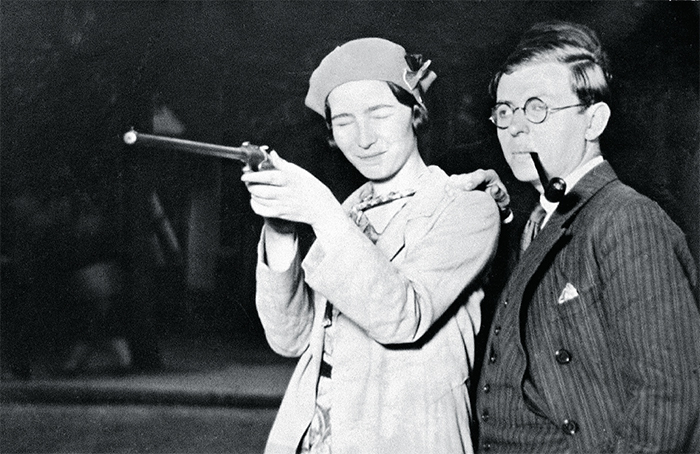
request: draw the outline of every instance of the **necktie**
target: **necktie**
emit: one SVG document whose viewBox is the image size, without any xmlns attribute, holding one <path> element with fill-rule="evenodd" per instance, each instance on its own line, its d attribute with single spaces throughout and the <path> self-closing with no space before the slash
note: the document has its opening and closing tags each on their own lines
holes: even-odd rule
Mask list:
<svg viewBox="0 0 700 454">
<path fill-rule="evenodd" d="M 520 250 L 521 254 L 527 249 L 532 241 L 539 232 L 541 228 L 542 222 L 546 216 L 546 212 L 542 205 L 538 203 L 537 206 L 531 214 L 527 222 L 521 238 Z"/>
</svg>

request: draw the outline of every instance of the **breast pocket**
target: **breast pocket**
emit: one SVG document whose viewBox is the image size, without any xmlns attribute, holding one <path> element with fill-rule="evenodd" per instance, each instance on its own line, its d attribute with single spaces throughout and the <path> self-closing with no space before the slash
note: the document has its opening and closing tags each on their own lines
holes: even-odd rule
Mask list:
<svg viewBox="0 0 700 454">
<path fill-rule="evenodd" d="M 574 322 L 577 318 L 591 315 L 590 312 L 596 312 L 596 305 L 599 300 L 598 295 L 598 289 L 596 285 L 585 279 L 578 279 L 568 278 L 563 274 L 553 285 L 552 289 L 556 289 L 550 296 L 549 306 L 553 306 L 553 310 L 548 311 L 551 318 L 565 322 L 570 321 Z"/>
</svg>

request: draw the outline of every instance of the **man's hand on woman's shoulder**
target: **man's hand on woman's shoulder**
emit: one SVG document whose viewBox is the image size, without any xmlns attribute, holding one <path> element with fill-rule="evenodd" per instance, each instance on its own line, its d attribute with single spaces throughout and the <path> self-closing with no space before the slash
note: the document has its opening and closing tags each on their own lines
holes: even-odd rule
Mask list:
<svg viewBox="0 0 700 454">
<path fill-rule="evenodd" d="M 502 221 L 505 224 L 512 222 L 513 214 L 509 207 L 510 201 L 510 197 L 505 186 L 495 171 L 491 169 L 485 170 L 479 169 L 467 174 L 450 175 L 450 180 L 457 186 L 465 190 L 482 190 L 491 195 L 498 205 Z"/>
</svg>

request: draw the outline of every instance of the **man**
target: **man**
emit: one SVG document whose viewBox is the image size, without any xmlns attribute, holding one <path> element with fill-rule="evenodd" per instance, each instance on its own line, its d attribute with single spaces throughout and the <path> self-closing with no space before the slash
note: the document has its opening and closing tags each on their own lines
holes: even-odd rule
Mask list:
<svg viewBox="0 0 700 454">
<path fill-rule="evenodd" d="M 523 232 L 532 243 L 523 251 L 503 291 L 491 325 L 476 400 L 480 452 L 700 452 L 700 316 L 694 294 L 696 271 L 682 232 L 654 202 L 620 182 L 601 154 L 600 139 L 610 117 L 607 63 L 596 34 L 585 26 L 559 22 L 538 24 L 529 30 L 491 83 L 496 102 L 492 117 L 505 158 L 517 179 L 531 183 L 541 194 L 543 221 L 531 223 L 539 233 Z M 562 178 L 567 185 L 562 198 L 543 196 L 552 177 Z"/>
</svg>

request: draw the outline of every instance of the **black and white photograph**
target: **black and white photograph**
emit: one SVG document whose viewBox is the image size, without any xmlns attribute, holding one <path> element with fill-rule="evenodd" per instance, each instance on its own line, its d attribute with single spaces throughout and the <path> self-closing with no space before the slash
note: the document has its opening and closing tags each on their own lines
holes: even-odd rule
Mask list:
<svg viewBox="0 0 700 454">
<path fill-rule="evenodd" d="M 700 3 L 692 1 L 219 0 L 1 0 L 0 9 L 0 453 L 258 453 L 273 454 L 700 453 Z"/>
</svg>

